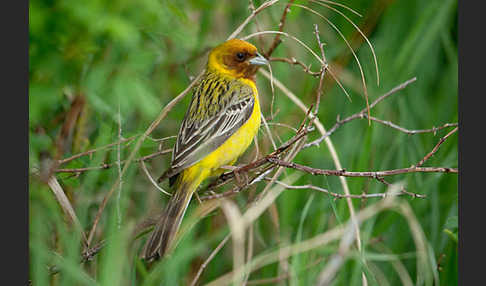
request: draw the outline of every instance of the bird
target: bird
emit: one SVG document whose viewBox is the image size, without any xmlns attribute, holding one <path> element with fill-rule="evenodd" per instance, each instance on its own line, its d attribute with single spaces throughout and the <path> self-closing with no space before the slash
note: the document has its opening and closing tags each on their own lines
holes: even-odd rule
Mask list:
<svg viewBox="0 0 486 286">
<path fill-rule="evenodd" d="M 192 196 L 202 182 L 208 178 L 217 176 L 225 172 L 222 167 L 234 165 L 238 159 L 251 144 L 258 131 L 261 120 L 260 103 L 255 78 L 255 74 L 260 65 L 268 65 L 268 60 L 260 54 L 254 45 L 246 41 L 238 39 L 231 39 L 217 46 L 210 51 L 205 71 L 203 75 L 193 90 L 192 98 L 180 127 L 172 154 L 171 166 L 157 179 L 159 183 L 168 178 L 170 187 L 174 189 L 165 209 L 156 224 L 154 230 L 148 238 L 142 251 L 142 258 L 149 261 L 164 257 L 172 248 L 172 244 Z"/>
</svg>

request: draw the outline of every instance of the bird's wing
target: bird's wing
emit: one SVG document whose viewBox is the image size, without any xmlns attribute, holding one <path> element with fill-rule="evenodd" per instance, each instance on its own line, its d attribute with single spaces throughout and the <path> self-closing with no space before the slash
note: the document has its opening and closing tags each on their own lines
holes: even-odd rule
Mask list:
<svg viewBox="0 0 486 286">
<path fill-rule="evenodd" d="M 232 83 L 206 83 L 203 81 L 194 92 L 191 103 L 182 123 L 173 152 L 171 167 L 159 178 L 159 182 L 167 177 L 171 177 L 179 173 L 183 170 L 195 164 L 220 146 L 244 124 L 250 117 L 252 113 L 255 100 L 252 88 L 248 85 Z"/>
</svg>

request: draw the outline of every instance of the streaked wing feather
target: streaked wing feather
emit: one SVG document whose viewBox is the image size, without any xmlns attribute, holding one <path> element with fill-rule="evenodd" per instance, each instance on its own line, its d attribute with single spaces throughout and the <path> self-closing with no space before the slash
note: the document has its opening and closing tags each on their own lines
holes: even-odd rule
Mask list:
<svg viewBox="0 0 486 286">
<path fill-rule="evenodd" d="M 220 146 L 244 124 L 250 117 L 253 111 L 254 101 L 253 91 L 250 87 L 241 85 L 240 87 L 227 89 L 225 94 L 219 96 L 225 100 L 220 100 L 222 105 L 218 112 L 212 116 L 199 120 L 195 114 L 187 112 L 180 129 L 175 148 L 173 154 L 171 168 L 164 173 L 160 179 L 174 176 L 183 170 L 195 164 Z M 197 96 L 205 96 L 194 94 L 193 102 Z M 209 88 L 205 92 L 210 93 Z M 199 105 L 199 101 L 193 103 Z"/>
</svg>

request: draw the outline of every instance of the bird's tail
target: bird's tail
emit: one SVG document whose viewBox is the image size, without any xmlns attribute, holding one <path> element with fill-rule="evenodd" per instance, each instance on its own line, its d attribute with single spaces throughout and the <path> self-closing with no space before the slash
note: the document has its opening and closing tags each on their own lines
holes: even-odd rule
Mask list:
<svg viewBox="0 0 486 286">
<path fill-rule="evenodd" d="M 145 245 L 142 254 L 142 258 L 150 261 L 151 260 L 163 257 L 166 254 L 170 247 L 178 230 L 183 217 L 192 196 L 198 185 L 193 182 L 181 182 L 176 190 L 172 195 L 168 203 L 166 208 L 155 227 L 155 228 Z"/>
</svg>

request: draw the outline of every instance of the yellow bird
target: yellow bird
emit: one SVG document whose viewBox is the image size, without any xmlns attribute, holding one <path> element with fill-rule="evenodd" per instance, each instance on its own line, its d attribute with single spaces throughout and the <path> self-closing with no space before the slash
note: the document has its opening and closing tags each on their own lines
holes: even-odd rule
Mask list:
<svg viewBox="0 0 486 286">
<path fill-rule="evenodd" d="M 159 182 L 168 177 L 171 186 L 175 184 L 175 189 L 164 212 L 156 225 L 143 250 L 142 257 L 148 260 L 156 259 L 165 255 L 169 249 L 181 222 L 192 195 L 206 178 L 222 174 L 221 166 L 233 165 L 237 159 L 250 145 L 260 126 L 261 115 L 258 94 L 254 76 L 258 66 L 268 64 L 267 60 L 257 52 L 256 47 L 245 41 L 237 39 L 232 39 L 214 48 L 209 55 L 206 71 L 193 93 L 192 99 L 181 125 L 172 155 L 171 167 L 159 178 Z"/>
</svg>

